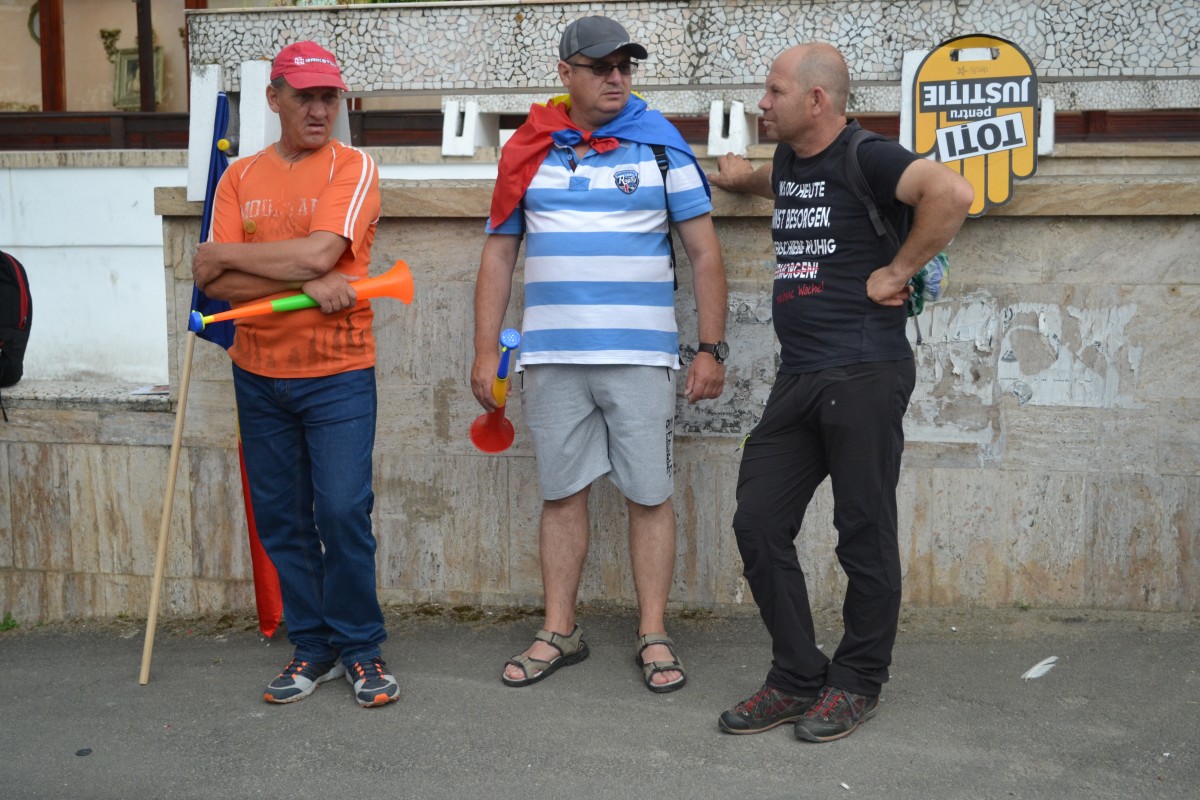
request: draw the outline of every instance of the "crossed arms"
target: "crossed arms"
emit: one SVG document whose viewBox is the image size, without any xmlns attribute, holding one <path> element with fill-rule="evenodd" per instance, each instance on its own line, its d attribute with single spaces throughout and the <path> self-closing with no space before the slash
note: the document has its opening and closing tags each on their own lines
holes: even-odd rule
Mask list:
<svg viewBox="0 0 1200 800">
<path fill-rule="evenodd" d="M 210 242 L 199 245 L 192 267 L 194 280 L 198 288 L 210 297 L 238 303 L 251 301 L 284 291 L 299 290 L 316 300 L 323 312 L 328 314 L 355 305 L 356 295 L 350 278 L 333 269 L 348 245 L 347 239 L 328 231 L 315 231 L 306 237 L 270 242 L 240 243 Z"/>
</svg>

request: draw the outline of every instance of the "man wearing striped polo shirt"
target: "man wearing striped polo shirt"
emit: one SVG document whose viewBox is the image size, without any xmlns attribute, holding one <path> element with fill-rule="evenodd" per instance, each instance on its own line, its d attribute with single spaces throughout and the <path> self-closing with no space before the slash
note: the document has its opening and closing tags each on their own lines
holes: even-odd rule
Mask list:
<svg viewBox="0 0 1200 800">
<path fill-rule="evenodd" d="M 680 689 L 687 679 L 663 620 L 675 555 L 672 445 L 680 342 L 674 314 L 674 275 L 669 223 L 674 223 L 692 266 L 698 317 L 699 350 L 688 371 L 683 393 L 690 403 L 720 396 L 724 386 L 726 280 L 705 176 L 677 130 L 631 91 L 632 75 L 647 52 L 613 19 L 595 16 L 578 19 L 566 28 L 559 49 L 558 74 L 568 94 L 535 106 L 502 152 L 476 289 L 473 393 L 487 411 L 496 407 L 491 388 L 498 364 L 497 341 L 509 301 L 521 240 L 525 236 L 523 336 L 520 353 L 522 406 L 535 451 L 543 501 L 539 546 L 545 597 L 545 624 L 528 648 L 505 664 L 502 681 L 509 686 L 527 686 L 587 657 L 588 647 L 575 620 L 576 599 L 589 539 L 587 500 L 591 482 L 606 473 L 626 498 L 629 513 L 631 563 L 640 612 L 635 651 L 645 685 L 654 693 Z"/>
</svg>

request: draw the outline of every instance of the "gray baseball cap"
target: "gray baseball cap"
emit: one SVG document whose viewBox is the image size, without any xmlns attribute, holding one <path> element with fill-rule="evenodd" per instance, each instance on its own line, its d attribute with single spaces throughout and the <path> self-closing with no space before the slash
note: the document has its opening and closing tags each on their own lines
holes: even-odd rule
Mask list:
<svg viewBox="0 0 1200 800">
<path fill-rule="evenodd" d="M 630 36 L 623 26 L 609 18 L 601 16 L 592 16 L 579 19 L 568 25 L 560 42 L 559 52 L 561 60 L 565 61 L 578 53 L 590 58 L 603 58 L 618 50 L 625 49 L 635 58 L 646 59 L 648 54 L 644 46 L 630 41 Z"/>
</svg>

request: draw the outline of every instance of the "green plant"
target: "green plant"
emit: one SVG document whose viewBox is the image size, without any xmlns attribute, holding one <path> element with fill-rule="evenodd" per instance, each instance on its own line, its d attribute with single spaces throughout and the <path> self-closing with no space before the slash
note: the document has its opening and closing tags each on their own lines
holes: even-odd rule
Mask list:
<svg viewBox="0 0 1200 800">
<path fill-rule="evenodd" d="M 0 623 L 0 631 L 8 631 L 16 628 L 20 625 L 14 618 L 10 612 L 5 612 L 4 618 Z"/>
</svg>

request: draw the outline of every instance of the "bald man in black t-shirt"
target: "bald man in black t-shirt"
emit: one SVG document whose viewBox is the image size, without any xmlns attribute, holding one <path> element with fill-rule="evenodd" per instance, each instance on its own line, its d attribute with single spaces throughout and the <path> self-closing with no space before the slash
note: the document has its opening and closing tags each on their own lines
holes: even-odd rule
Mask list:
<svg viewBox="0 0 1200 800">
<path fill-rule="evenodd" d="M 905 331 L 909 281 L 959 231 L 974 196 L 971 184 L 942 164 L 918 158 L 891 141 L 865 141 L 858 150 L 859 165 L 883 213 L 897 220 L 906 204 L 916 211 L 911 230 L 898 251 L 876 234 L 846 175 L 846 147 L 857 124 L 845 116 L 850 77 L 842 55 L 830 45 L 815 43 L 788 49 L 773 63 L 761 103 L 764 127 L 780 141 L 772 164 L 756 169 L 733 153 L 720 158 L 710 183 L 728 191 L 753 193 L 775 201 L 771 231 L 776 253 L 772 316 L 781 348 L 781 366 L 762 418 L 745 443 L 738 482 L 734 527 L 747 581 L 773 641 L 773 664 L 760 691 L 721 714 L 719 725 L 726 733 L 756 733 L 792 721 L 799 740 L 826 741 L 845 737 L 876 713 L 896 634 L 901 596 L 901 572 L 897 528 L 896 490 L 904 441 L 902 422 L 915 382 L 915 364 Z M 845 634 L 831 659 L 817 648 L 805 580 L 793 545 L 809 501 L 826 476 L 832 480 L 838 558 L 849 580 L 843 610 Z"/>
</svg>

